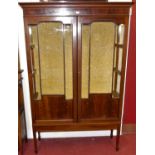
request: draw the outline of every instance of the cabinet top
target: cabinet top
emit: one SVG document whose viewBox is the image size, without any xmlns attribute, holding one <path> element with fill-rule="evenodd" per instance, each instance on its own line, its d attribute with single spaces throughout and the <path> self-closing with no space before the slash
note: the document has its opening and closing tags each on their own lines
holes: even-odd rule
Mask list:
<svg viewBox="0 0 155 155">
<path fill-rule="evenodd" d="M 102 5 L 106 6 L 108 5 L 109 7 L 109 5 L 116 6 L 130 6 L 134 4 L 133 2 L 108 2 L 108 0 L 50 0 L 46 2 L 45 2 L 46 0 L 45 1 L 41 0 L 40 2 L 19 2 L 19 5 L 24 8 L 27 7 L 42 7 L 40 6 L 44 7 L 45 5 L 45 7 L 53 5 L 66 5 L 64 6 L 69 5 L 100 5 L 104 6 Z"/>
<path fill-rule="evenodd" d="M 59 0 L 53 0 L 55 1 L 45 2 L 23 2 L 18 4 L 23 8 L 24 14 L 24 16 L 32 16 L 30 17 L 37 16 L 73 16 L 92 15 L 129 15 L 129 10 L 133 3 L 134 2 L 109 2 L 102 0 L 63 0 L 65 1 Z"/>
</svg>

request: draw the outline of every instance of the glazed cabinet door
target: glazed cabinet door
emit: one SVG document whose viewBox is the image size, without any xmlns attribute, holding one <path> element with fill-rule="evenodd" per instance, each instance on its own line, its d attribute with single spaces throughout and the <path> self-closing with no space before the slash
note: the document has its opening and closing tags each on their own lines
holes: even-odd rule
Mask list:
<svg viewBox="0 0 155 155">
<path fill-rule="evenodd" d="M 27 17 L 25 21 L 26 28 L 27 48 L 27 58 L 28 64 L 29 78 L 31 97 L 31 102 L 33 118 L 34 121 L 43 122 L 72 122 L 77 120 L 77 99 L 76 88 L 77 90 L 76 81 L 76 33 L 76 19 L 73 17 L 37 17 L 29 18 Z"/>
<path fill-rule="evenodd" d="M 80 121 L 97 121 L 117 120 L 121 114 L 122 97 L 124 79 L 124 75 L 126 56 L 126 40 L 127 26 L 126 19 L 117 19 L 117 17 L 111 18 L 105 16 L 103 17 L 100 16 L 96 17 L 79 17 L 78 20 L 78 66 L 78 113 Z"/>
</svg>

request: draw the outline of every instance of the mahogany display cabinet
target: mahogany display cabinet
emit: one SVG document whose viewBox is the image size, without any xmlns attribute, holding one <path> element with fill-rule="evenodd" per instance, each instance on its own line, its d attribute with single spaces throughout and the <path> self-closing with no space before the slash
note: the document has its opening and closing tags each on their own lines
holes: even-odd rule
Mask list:
<svg viewBox="0 0 155 155">
<path fill-rule="evenodd" d="M 130 13 L 130 9 L 133 3 L 125 2 L 109 2 L 102 0 L 93 1 L 93 0 L 78 0 L 66 1 L 58 1 L 26 3 L 20 3 L 20 5 L 23 9 L 25 29 L 28 71 L 31 103 L 32 121 L 35 151 L 37 153 L 37 141 L 36 137 L 37 131 L 40 139 L 40 132 L 61 131 L 111 130 L 111 138 L 113 135 L 113 130 L 117 129 L 116 150 L 119 150 L 119 142 L 122 112 L 122 108 L 125 82 L 125 78 L 127 58 L 128 37 Z"/>
</svg>

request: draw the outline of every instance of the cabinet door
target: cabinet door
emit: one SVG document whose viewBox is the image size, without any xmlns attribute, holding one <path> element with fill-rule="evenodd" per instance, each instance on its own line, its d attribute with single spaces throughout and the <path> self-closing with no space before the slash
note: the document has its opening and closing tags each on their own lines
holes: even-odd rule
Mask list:
<svg viewBox="0 0 155 155">
<path fill-rule="evenodd" d="M 60 122 L 60 121 L 67 122 L 71 122 L 77 120 L 77 115 L 76 88 L 76 54 L 76 19 L 72 17 L 34 17 L 32 18 L 26 18 L 25 24 L 26 22 L 27 46 L 27 54 L 29 75 L 30 87 L 31 95 L 33 120 L 37 121 Z"/>
<path fill-rule="evenodd" d="M 98 121 L 109 120 L 115 120 L 119 118 L 120 109 L 122 100 L 124 76 L 124 67 L 121 66 L 125 64 L 126 55 L 125 48 L 124 43 L 125 45 L 125 20 L 120 20 L 116 18 L 99 17 L 90 17 L 78 17 L 78 33 L 79 37 L 78 44 L 78 74 L 78 91 L 79 93 L 78 98 L 78 102 L 79 120 L 84 121 L 93 121 L 100 120 Z"/>
</svg>

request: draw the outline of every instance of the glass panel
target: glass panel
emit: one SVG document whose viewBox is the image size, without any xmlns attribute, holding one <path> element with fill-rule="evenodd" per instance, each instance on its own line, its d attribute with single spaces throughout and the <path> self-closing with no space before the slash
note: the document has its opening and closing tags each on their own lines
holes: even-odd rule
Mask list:
<svg viewBox="0 0 155 155">
<path fill-rule="evenodd" d="M 118 25 L 115 25 L 115 44 L 119 43 L 118 42 Z"/>
<path fill-rule="evenodd" d="M 88 80 L 89 76 L 89 53 L 90 47 L 89 43 L 90 37 L 90 26 L 88 25 L 82 25 L 82 98 L 88 98 L 88 94 L 89 94 L 88 90 L 89 82 L 88 84 L 89 78 Z"/>
<path fill-rule="evenodd" d="M 115 34 L 115 47 L 114 62 L 113 66 L 114 70 L 113 77 L 113 97 L 119 97 L 120 90 L 121 74 L 122 67 L 123 51 L 124 37 L 125 29 L 125 25 L 123 24 L 119 24 L 121 25 L 117 25 L 116 28 L 116 33 L 118 34 Z"/>
<path fill-rule="evenodd" d="M 117 47 L 115 47 L 114 54 L 114 64 L 113 65 L 115 69 L 116 67 L 116 62 L 117 56 L 116 51 L 117 53 Z"/>
<path fill-rule="evenodd" d="M 123 44 L 124 42 L 124 36 L 125 28 L 124 24 L 120 24 L 118 28 L 119 40 L 119 44 Z"/>
<path fill-rule="evenodd" d="M 72 65 L 73 67 L 72 60 L 72 25 L 65 25 L 64 28 L 64 37 L 65 53 L 65 95 L 66 99 L 72 99 L 73 97 L 73 69 Z"/>
<path fill-rule="evenodd" d="M 40 57 L 41 77 L 41 82 L 42 94 L 57 94 L 61 95 L 64 94 L 64 60 L 63 41 L 63 24 L 59 22 L 52 22 L 48 23 L 42 23 L 38 25 L 39 43 L 40 53 Z"/>
<path fill-rule="evenodd" d="M 90 93 L 111 93 L 112 91 L 112 81 L 113 61 L 114 46 L 115 32 L 115 24 L 110 22 L 93 22 L 95 23 L 91 24 L 91 31 L 90 56 Z"/>
<path fill-rule="evenodd" d="M 119 48 L 118 53 L 119 51 L 118 58 L 118 70 L 121 71 L 122 65 L 122 61 L 123 53 L 123 49 L 121 48 Z"/>
<path fill-rule="evenodd" d="M 113 75 L 113 93 L 115 90 L 115 84 L 116 72 L 114 70 Z"/>
<path fill-rule="evenodd" d="M 31 57 L 31 63 L 33 74 L 33 92 L 35 96 L 35 99 L 39 100 L 40 98 L 41 100 L 41 96 L 40 81 L 40 77 L 39 62 L 39 54 L 38 41 L 37 26 L 31 26 L 30 28 L 29 26 L 30 41 Z"/>
<path fill-rule="evenodd" d="M 121 77 L 118 73 L 117 75 L 117 84 L 116 91 L 119 95 L 120 93 L 120 89 Z"/>
</svg>

